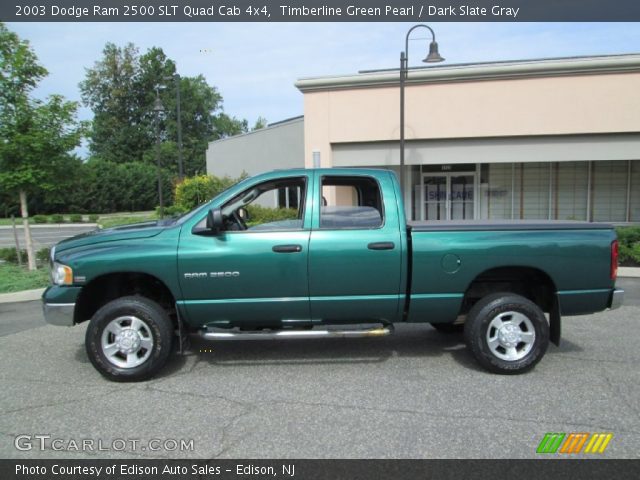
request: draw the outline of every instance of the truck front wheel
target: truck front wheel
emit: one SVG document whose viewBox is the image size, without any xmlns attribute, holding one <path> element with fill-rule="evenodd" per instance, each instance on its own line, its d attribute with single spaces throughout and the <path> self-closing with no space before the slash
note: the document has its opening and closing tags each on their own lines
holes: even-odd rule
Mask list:
<svg viewBox="0 0 640 480">
<path fill-rule="evenodd" d="M 488 295 L 477 302 L 469 312 L 465 325 L 464 333 L 466 342 L 478 362 L 489 371 L 502 374 L 519 374 L 530 370 L 545 354 L 549 341 L 549 326 L 543 311 L 534 303 L 522 296 L 506 292 Z"/>
<path fill-rule="evenodd" d="M 111 301 L 99 309 L 92 318 L 87 330 L 85 344 L 90 361 L 101 374 L 110 380 L 123 382 L 144 380 L 153 376 L 166 362 L 170 354 L 173 337 L 173 329 L 171 321 L 166 311 L 154 301 L 140 296 L 128 296 Z"/>
</svg>

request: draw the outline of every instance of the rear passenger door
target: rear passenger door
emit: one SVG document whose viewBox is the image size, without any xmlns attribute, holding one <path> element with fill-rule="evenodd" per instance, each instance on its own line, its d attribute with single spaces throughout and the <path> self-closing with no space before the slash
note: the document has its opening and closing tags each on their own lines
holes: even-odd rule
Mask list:
<svg viewBox="0 0 640 480">
<path fill-rule="evenodd" d="M 324 174 L 319 170 L 316 176 L 315 203 L 321 207 L 315 209 L 309 249 L 309 284 L 311 315 L 314 320 L 331 320 L 340 323 L 355 321 L 382 319 L 395 320 L 398 311 L 400 296 L 402 254 L 399 216 L 390 175 L 382 174 L 378 177 L 355 173 L 346 175 Z M 391 198 L 383 199 L 383 192 L 390 192 Z"/>
</svg>

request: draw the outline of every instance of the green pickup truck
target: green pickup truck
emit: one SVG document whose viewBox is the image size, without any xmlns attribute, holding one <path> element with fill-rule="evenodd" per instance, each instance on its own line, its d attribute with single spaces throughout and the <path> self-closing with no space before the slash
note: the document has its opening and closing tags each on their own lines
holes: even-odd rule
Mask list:
<svg viewBox="0 0 640 480">
<path fill-rule="evenodd" d="M 396 322 L 428 323 L 441 332 L 463 332 L 469 349 L 480 364 L 490 372 L 511 374 L 529 371 L 544 355 L 549 342 L 560 343 L 561 316 L 587 314 L 621 306 L 624 292 L 616 287 L 618 244 L 611 225 L 579 222 L 406 222 L 398 181 L 392 171 L 368 169 L 298 169 L 270 172 L 244 180 L 179 218 L 93 231 L 61 242 L 51 252 L 52 284 L 43 295 L 44 316 L 49 324 L 69 326 L 90 320 L 86 333 L 86 351 L 95 368 L 108 379 L 119 381 L 144 380 L 159 371 L 174 349 L 183 352 L 191 333 L 216 341 L 382 336 L 391 333 Z"/>
</svg>

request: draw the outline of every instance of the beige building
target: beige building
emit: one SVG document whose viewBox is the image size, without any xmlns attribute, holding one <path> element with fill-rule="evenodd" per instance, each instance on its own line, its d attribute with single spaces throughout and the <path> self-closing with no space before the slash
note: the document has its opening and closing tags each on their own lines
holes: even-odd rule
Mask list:
<svg viewBox="0 0 640 480">
<path fill-rule="evenodd" d="M 476 64 L 434 66 L 410 69 L 406 89 L 405 204 L 411 219 L 566 219 L 623 222 L 640 222 L 640 55 L 620 55 Z M 304 165 L 308 167 L 378 167 L 394 169 L 399 175 L 399 75 L 397 70 L 363 72 L 353 75 L 302 79 L 295 84 L 304 95 Z M 260 171 L 285 167 L 276 163 L 263 162 Z"/>
</svg>

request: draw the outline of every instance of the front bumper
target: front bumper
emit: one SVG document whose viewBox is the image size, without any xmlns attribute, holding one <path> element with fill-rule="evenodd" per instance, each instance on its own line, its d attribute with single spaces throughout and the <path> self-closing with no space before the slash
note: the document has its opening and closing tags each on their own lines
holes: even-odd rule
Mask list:
<svg viewBox="0 0 640 480">
<path fill-rule="evenodd" d="M 43 302 L 43 312 L 45 320 L 48 324 L 59 326 L 74 326 L 74 315 L 75 303 L 70 303 L 56 304 Z"/>
<path fill-rule="evenodd" d="M 618 308 L 622 306 L 624 298 L 624 290 L 620 289 L 614 289 L 611 295 L 609 302 L 608 308 L 613 310 Z"/>
<path fill-rule="evenodd" d="M 49 286 L 44 292 L 42 297 L 44 318 L 46 322 L 53 325 L 64 326 L 70 326 L 74 325 L 74 310 L 81 287 L 63 286 Z"/>
</svg>

